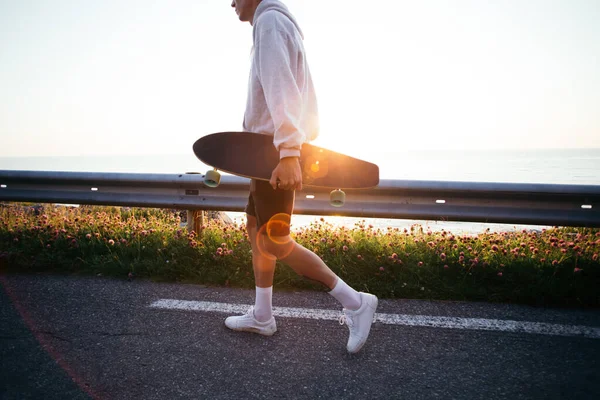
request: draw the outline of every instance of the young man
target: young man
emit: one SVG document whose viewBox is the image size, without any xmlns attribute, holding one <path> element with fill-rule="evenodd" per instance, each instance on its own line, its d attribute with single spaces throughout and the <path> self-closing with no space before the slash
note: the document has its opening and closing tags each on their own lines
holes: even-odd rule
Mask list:
<svg viewBox="0 0 600 400">
<path fill-rule="evenodd" d="M 272 313 L 272 289 L 275 266 L 278 259 L 287 264 L 299 275 L 321 282 L 330 289 L 330 294 L 339 301 L 344 309 L 344 319 L 350 332 L 347 349 L 350 353 L 358 352 L 367 340 L 378 301 L 377 296 L 355 291 L 329 269 L 317 255 L 298 244 L 290 236 L 290 222 L 294 204 L 295 190 L 302 189 L 302 174 L 299 159 L 302 143 L 315 139 L 318 134 L 318 113 L 315 93 L 303 45 L 303 36 L 298 24 L 285 5 L 280 0 L 233 0 L 231 4 L 242 22 L 249 22 L 253 27 L 253 50 L 248 95 L 243 127 L 245 131 L 257 132 L 272 135 L 274 145 L 280 153 L 280 162 L 273 172 L 270 182 L 252 180 L 248 204 L 246 208 L 248 233 L 251 241 L 253 266 L 256 285 L 255 305 L 243 316 L 228 317 L 225 321 L 227 327 L 234 330 L 254 332 L 269 336 L 277 332 L 276 323 Z"/>
</svg>

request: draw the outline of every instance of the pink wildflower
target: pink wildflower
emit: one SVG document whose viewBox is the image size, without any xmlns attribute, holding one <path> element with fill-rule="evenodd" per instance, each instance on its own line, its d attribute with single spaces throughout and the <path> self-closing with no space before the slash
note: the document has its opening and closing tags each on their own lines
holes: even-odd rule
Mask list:
<svg viewBox="0 0 600 400">
<path fill-rule="evenodd" d="M 108 242 L 109 245 L 113 246 L 115 243 L 116 242 L 112 239 L 111 238 Z"/>
</svg>

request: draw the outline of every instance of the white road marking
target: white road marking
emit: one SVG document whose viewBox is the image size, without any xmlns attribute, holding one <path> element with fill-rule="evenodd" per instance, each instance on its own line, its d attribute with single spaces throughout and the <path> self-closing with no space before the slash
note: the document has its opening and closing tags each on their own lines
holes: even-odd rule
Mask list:
<svg viewBox="0 0 600 400">
<path fill-rule="evenodd" d="M 489 319 L 414 315 L 376 313 L 374 321 L 384 324 L 423 327 L 474 330 L 478 330 L 537 334 L 556 336 L 581 337 L 596 339 L 600 339 L 600 327 L 593 327 L 577 325 L 566 325 L 524 321 Z M 248 311 L 250 305 L 199 301 L 190 301 L 167 299 L 163 299 L 153 302 L 150 307 L 160 309 L 217 312 L 227 314 L 242 314 Z M 339 320 L 342 310 L 311 309 L 284 307 L 273 307 L 273 315 L 278 317 L 329 320 Z"/>
</svg>

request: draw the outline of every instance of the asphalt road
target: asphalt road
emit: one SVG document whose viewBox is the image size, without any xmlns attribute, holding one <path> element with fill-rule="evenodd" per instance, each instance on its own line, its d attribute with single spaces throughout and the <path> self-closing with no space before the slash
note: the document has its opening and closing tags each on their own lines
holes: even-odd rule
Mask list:
<svg viewBox="0 0 600 400">
<path fill-rule="evenodd" d="M 278 316 L 278 332 L 272 337 L 229 331 L 222 323 L 227 314 L 217 311 L 163 309 L 150 306 L 161 299 L 169 299 L 240 305 L 253 304 L 254 292 L 246 290 L 85 277 L 2 275 L 0 279 L 0 399 L 231 399 L 277 398 L 322 399 L 600 399 L 600 311 L 542 309 L 530 307 L 476 303 L 381 300 L 377 313 L 413 317 L 419 316 L 487 319 L 504 321 L 539 322 L 563 328 L 584 327 L 588 335 L 560 335 L 561 330 L 551 330 L 545 334 L 506 331 L 498 321 L 491 330 L 446 328 L 375 322 L 370 339 L 360 353 L 351 356 L 345 351 L 348 329 L 331 320 Z M 324 292 L 282 293 L 275 290 L 274 305 L 296 309 L 338 310 L 335 300 Z"/>
</svg>

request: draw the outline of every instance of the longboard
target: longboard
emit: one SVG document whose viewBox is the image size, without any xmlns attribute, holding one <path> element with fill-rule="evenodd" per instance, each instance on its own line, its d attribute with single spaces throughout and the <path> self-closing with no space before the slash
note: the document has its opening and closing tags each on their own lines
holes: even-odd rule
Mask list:
<svg viewBox="0 0 600 400">
<path fill-rule="evenodd" d="M 249 178 L 269 181 L 272 173 L 279 161 L 279 153 L 273 145 L 273 137 L 269 135 L 249 132 L 221 132 L 203 136 L 194 143 L 193 148 L 194 153 L 199 160 L 215 169 L 205 174 L 205 185 L 212 187 L 217 187 L 220 181 L 218 170 L 240 176 Z M 360 189 L 371 188 L 379 184 L 379 169 L 377 165 L 369 162 L 306 143 L 302 145 L 300 160 L 303 176 L 303 185 L 336 189 L 331 193 L 331 204 L 337 206 L 343 205 L 345 195 L 342 189 Z"/>
</svg>

